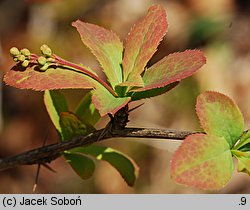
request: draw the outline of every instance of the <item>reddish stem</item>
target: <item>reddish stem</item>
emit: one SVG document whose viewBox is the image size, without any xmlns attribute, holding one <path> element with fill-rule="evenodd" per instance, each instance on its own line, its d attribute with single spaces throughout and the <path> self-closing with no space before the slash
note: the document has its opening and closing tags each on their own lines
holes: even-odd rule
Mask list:
<svg viewBox="0 0 250 210">
<path fill-rule="evenodd" d="M 54 54 L 53 55 L 53 56 L 56 60 L 57 61 L 62 65 L 68 66 L 78 70 L 84 73 L 85 74 L 89 75 L 89 76 L 97 81 L 103 85 L 110 93 L 116 97 L 117 97 L 117 95 L 111 87 L 96 75 L 84 68 L 78 65 L 65 60 L 58 56 Z"/>
</svg>

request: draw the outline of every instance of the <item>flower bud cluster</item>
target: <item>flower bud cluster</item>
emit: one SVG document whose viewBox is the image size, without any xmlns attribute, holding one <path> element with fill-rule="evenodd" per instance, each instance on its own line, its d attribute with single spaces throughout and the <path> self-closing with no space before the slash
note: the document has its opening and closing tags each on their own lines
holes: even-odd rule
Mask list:
<svg viewBox="0 0 250 210">
<path fill-rule="evenodd" d="M 13 46 L 10 50 L 10 53 L 13 58 L 14 61 L 17 62 L 21 62 L 21 64 L 23 67 L 27 67 L 29 64 L 30 60 L 30 56 L 31 54 L 29 50 L 25 48 L 24 48 L 20 50 L 18 48 L 14 47 Z"/>
<path fill-rule="evenodd" d="M 41 71 L 46 71 L 51 63 L 54 61 L 52 57 L 52 50 L 45 44 L 40 47 L 40 48 L 42 55 L 43 56 L 38 57 L 37 60 L 38 63 Z"/>
<path fill-rule="evenodd" d="M 20 50 L 16 47 L 12 47 L 10 50 L 10 53 L 13 58 L 14 61 L 16 62 L 20 62 L 23 67 L 26 68 L 31 62 L 34 63 L 34 62 L 38 64 L 39 68 L 41 71 L 45 71 L 48 69 L 49 65 L 54 62 L 52 51 L 46 44 L 45 44 L 40 47 L 41 53 L 42 55 L 38 57 L 37 55 L 31 54 L 29 50 L 25 48 Z"/>
</svg>

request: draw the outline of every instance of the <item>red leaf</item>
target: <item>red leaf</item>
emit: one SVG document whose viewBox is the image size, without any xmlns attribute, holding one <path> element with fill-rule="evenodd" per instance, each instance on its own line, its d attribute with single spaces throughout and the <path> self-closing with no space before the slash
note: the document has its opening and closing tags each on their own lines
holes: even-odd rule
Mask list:
<svg viewBox="0 0 250 210">
<path fill-rule="evenodd" d="M 201 67 L 206 63 L 206 59 L 201 51 L 197 50 L 187 50 L 185 51 L 171 54 L 165 57 L 155 64 L 148 69 L 146 71 L 143 77 L 143 79 L 145 86 L 141 88 L 134 90 L 136 92 L 146 90 L 163 87 L 169 84 L 183 79 L 192 75 Z"/>
<path fill-rule="evenodd" d="M 79 20 L 78 20 L 74 22 L 73 21 L 72 26 L 76 27 L 80 35 L 83 42 L 91 51 L 96 57 L 100 63 L 109 81 L 113 88 L 122 82 L 122 70 L 120 65 L 122 61 L 123 46 L 118 36 L 114 33 L 106 29 L 99 26 L 93 24 L 85 23 Z"/>
<path fill-rule="evenodd" d="M 167 30 L 167 26 L 166 13 L 164 8 L 160 5 L 157 5 L 150 7 L 147 16 L 141 20 L 133 26 L 126 40 L 125 47 L 123 63 L 123 72 L 124 82 L 128 81 L 128 85 L 135 84 L 132 86 L 138 86 L 136 85 L 142 86 L 143 84 L 140 75 L 143 72 L 146 65 L 149 60 L 156 51 L 157 47 L 164 36 Z"/>
</svg>

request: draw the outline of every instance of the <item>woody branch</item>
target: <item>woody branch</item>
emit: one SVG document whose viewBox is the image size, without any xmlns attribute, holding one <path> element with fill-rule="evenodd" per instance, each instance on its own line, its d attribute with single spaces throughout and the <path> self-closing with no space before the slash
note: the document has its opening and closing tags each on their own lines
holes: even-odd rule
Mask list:
<svg viewBox="0 0 250 210">
<path fill-rule="evenodd" d="M 0 171 L 19 166 L 24 165 L 43 164 L 48 163 L 58 158 L 62 155 L 65 150 L 69 150 L 77 147 L 86 146 L 102 140 L 109 139 L 114 137 L 118 138 L 119 137 L 132 137 L 140 139 L 141 138 L 154 138 L 170 140 L 183 140 L 189 135 L 194 134 L 200 132 L 184 131 L 180 131 L 165 129 L 136 128 L 125 128 L 121 130 L 113 130 L 109 132 L 102 136 L 103 129 L 93 132 L 85 136 L 80 136 L 67 141 L 57 143 L 44 146 L 31 150 L 12 156 L 0 159 Z M 99 137 L 102 135 L 101 140 Z"/>
</svg>

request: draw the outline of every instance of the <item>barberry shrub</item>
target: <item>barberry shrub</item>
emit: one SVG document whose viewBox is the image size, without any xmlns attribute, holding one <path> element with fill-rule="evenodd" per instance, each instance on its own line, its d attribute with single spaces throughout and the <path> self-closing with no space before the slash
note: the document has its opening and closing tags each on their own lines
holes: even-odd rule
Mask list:
<svg viewBox="0 0 250 210">
<path fill-rule="evenodd" d="M 41 55 L 34 54 L 25 48 L 20 50 L 14 47 L 10 51 L 16 65 L 4 75 L 4 80 L 6 84 L 22 89 L 30 89 L 38 91 L 44 91 L 44 101 L 49 115 L 58 132 L 60 133 L 61 141 L 66 141 L 79 136 L 87 135 L 95 130 L 95 126 L 99 119 L 105 115 L 116 116 L 123 108 L 126 113 L 128 104 L 135 101 L 160 95 L 167 92 L 177 86 L 181 80 L 192 75 L 206 63 L 205 55 L 200 50 L 188 50 L 171 54 L 149 67 L 145 66 L 156 51 L 159 44 L 167 31 L 168 26 L 165 9 L 160 5 L 154 5 L 149 8 L 147 15 L 136 23 L 132 28 L 126 39 L 124 46 L 116 34 L 99 26 L 78 20 L 72 23 L 79 33 L 83 43 L 88 47 L 99 62 L 107 78 L 107 83 L 88 67 L 65 60 L 53 53 L 47 45 L 41 45 Z M 238 159 L 238 171 L 250 174 L 250 132 L 244 132 L 244 120 L 238 107 L 231 99 L 220 93 L 208 91 L 200 95 L 197 99 L 196 111 L 202 127 L 205 133 L 194 134 L 187 137 L 173 156 L 171 163 L 171 177 L 178 183 L 209 190 L 220 189 L 228 182 L 231 177 L 234 166 L 233 167 L 232 155 Z M 115 149 L 92 144 L 88 146 L 75 148 L 64 152 L 65 159 L 82 179 L 86 179 L 92 176 L 95 166 L 93 159 L 106 161 L 116 168 L 128 185 L 133 186 L 138 175 L 138 168 L 133 160 Z M 90 89 L 89 93 L 85 95 L 75 110 L 69 110 L 66 99 L 59 89 L 69 89 L 70 88 Z M 124 125 L 112 129 L 123 129 L 126 125 L 126 119 Z"/>
</svg>

